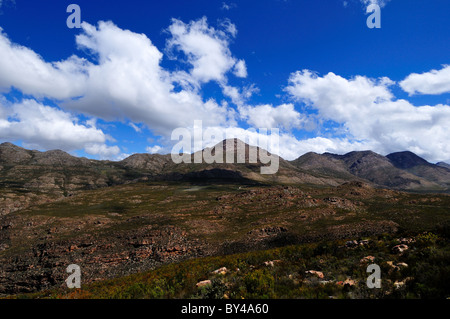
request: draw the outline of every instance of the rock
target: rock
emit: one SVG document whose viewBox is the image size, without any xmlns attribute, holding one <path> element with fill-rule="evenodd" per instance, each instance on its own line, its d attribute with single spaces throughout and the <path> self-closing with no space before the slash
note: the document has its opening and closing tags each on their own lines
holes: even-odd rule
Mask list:
<svg viewBox="0 0 450 319">
<path fill-rule="evenodd" d="M 396 240 L 401 244 L 410 244 L 415 242 L 415 239 L 413 238 L 401 238 Z"/>
<path fill-rule="evenodd" d="M 393 261 L 387 261 L 386 264 L 392 268 L 389 271 L 389 273 L 391 273 L 395 271 L 400 271 L 401 268 L 405 268 L 409 266 L 405 263 L 400 263 L 394 264 Z"/>
<path fill-rule="evenodd" d="M 268 261 L 264 262 L 264 265 L 270 267 L 274 267 L 275 263 L 278 263 L 282 261 L 280 260 L 275 260 L 271 261 Z"/>
<path fill-rule="evenodd" d="M 363 258 L 360 261 L 361 264 L 369 263 L 370 262 L 374 262 L 375 258 L 374 256 L 367 256 Z"/>
<path fill-rule="evenodd" d="M 348 278 L 344 281 L 340 281 L 336 283 L 337 285 L 346 286 L 351 286 L 349 287 L 356 285 L 357 282 L 355 280 Z"/>
<path fill-rule="evenodd" d="M 225 275 L 228 271 L 229 270 L 225 267 L 222 267 L 212 272 L 212 274 L 216 274 Z"/>
<path fill-rule="evenodd" d="M 211 280 L 203 280 L 205 281 L 201 281 L 196 284 L 196 287 L 199 288 L 209 286 L 212 284 Z"/>
<path fill-rule="evenodd" d="M 409 249 L 409 247 L 405 244 L 399 244 L 401 245 L 397 245 L 392 248 L 393 252 L 396 253 L 401 254 L 405 251 Z"/>
<path fill-rule="evenodd" d="M 360 246 L 365 246 L 369 244 L 370 242 L 370 240 L 361 240 L 359 243 Z"/>
<path fill-rule="evenodd" d="M 325 278 L 324 277 L 324 276 L 323 272 L 313 270 L 309 270 L 304 273 L 310 274 L 316 276 L 321 279 Z"/>
<path fill-rule="evenodd" d="M 404 286 L 406 282 L 404 281 L 398 282 L 400 281 L 395 281 L 394 284 L 395 289 L 399 289 L 403 287 Z"/>
<path fill-rule="evenodd" d="M 400 289 L 404 287 L 408 281 L 412 280 L 414 278 L 410 277 L 405 278 L 404 280 L 400 281 L 395 281 L 393 285 L 394 285 L 395 289 Z"/>
</svg>

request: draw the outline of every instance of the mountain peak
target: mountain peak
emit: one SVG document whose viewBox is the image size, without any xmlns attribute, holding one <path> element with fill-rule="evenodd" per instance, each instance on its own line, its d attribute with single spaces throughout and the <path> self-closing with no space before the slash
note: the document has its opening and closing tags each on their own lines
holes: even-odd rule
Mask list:
<svg viewBox="0 0 450 319">
<path fill-rule="evenodd" d="M 412 152 L 408 151 L 404 151 L 402 152 L 398 152 L 392 153 L 386 156 L 397 168 L 406 169 L 421 165 L 430 165 L 430 163 L 425 160 Z"/>
<path fill-rule="evenodd" d="M 27 161 L 31 159 L 32 157 L 31 152 L 21 147 L 20 147 L 8 142 L 7 142 L 0 144 L 0 162 L 16 164 L 22 163 Z"/>
<path fill-rule="evenodd" d="M 449 164 L 445 162 L 438 162 L 436 165 L 440 167 L 442 167 L 446 168 L 450 170 L 450 164 Z"/>
<path fill-rule="evenodd" d="M 5 142 L 0 144 L 0 148 L 12 148 L 18 149 L 22 148 L 18 146 L 9 142 Z"/>
</svg>

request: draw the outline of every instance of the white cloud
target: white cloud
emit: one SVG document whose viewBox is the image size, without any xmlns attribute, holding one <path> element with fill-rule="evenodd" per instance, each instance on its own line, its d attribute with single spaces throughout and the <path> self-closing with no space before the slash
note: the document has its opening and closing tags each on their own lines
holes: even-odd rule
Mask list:
<svg viewBox="0 0 450 319">
<path fill-rule="evenodd" d="M 229 3 L 223 2 L 222 5 L 221 9 L 224 10 L 226 10 L 227 11 L 237 7 L 238 6 L 234 3 Z"/>
<path fill-rule="evenodd" d="M 318 111 L 318 115 L 321 119 L 333 121 L 342 125 L 345 130 L 347 139 L 360 141 L 364 144 L 370 145 L 372 150 L 385 154 L 394 151 L 410 150 L 432 161 L 450 158 L 450 146 L 447 142 L 450 135 L 450 106 L 446 105 L 426 106 L 415 107 L 406 100 L 395 100 L 389 88 L 393 82 L 386 78 L 375 80 L 360 76 L 348 80 L 332 73 L 320 77 L 308 70 L 292 73 L 286 91 L 295 99 Z"/>
<path fill-rule="evenodd" d="M 414 73 L 407 76 L 404 80 L 399 83 L 403 90 L 411 95 L 418 94 L 435 94 L 450 93 L 450 65 L 444 65 L 441 70 L 433 70 L 420 74 Z"/>
<path fill-rule="evenodd" d="M 157 134 L 168 135 L 170 131 L 176 127 L 187 126 L 195 119 L 201 119 L 211 125 L 219 123 L 228 123 L 228 109 L 213 100 L 204 101 L 195 88 L 185 84 L 192 80 L 187 74 L 166 72 L 160 65 L 162 54 L 145 35 L 121 29 L 109 22 L 100 22 L 98 28 L 83 22 L 83 34 L 77 37 L 77 43 L 80 47 L 88 49 L 98 56 L 98 64 L 90 66 L 87 71 L 88 75 L 86 92 L 82 98 L 64 103 L 63 106 L 109 120 L 122 119 L 127 118 L 136 123 L 144 123 Z M 182 90 L 176 91 L 173 82 L 184 81 Z"/>
<path fill-rule="evenodd" d="M 99 143 L 89 144 L 89 143 L 84 146 L 86 153 L 93 155 L 99 155 L 101 159 L 117 159 L 117 155 L 121 158 L 120 152 L 120 148 L 117 146 L 108 146 L 105 144 L 97 144 Z"/>
<path fill-rule="evenodd" d="M 366 7 L 368 7 L 370 5 L 375 4 L 379 6 L 382 8 L 389 2 L 391 1 L 389 0 L 361 0 L 362 4 Z"/>
<path fill-rule="evenodd" d="M 22 102 L 11 104 L 3 102 L 0 106 L 0 135 L 2 139 L 15 140 L 21 140 L 30 147 L 42 149 L 61 149 L 67 151 L 79 150 L 84 148 L 86 152 L 92 155 L 99 155 L 102 157 L 110 157 L 119 153 L 120 149 L 116 146 L 110 147 L 104 143 L 110 138 L 100 130 L 95 127 L 93 121 L 89 121 L 85 124 L 78 123 L 78 120 L 68 113 L 49 106 L 44 105 L 33 100 L 23 100 Z"/>
<path fill-rule="evenodd" d="M 194 79 L 202 84 L 211 81 L 226 82 L 225 74 L 233 68 L 237 62 L 229 49 L 229 37 L 235 35 L 236 31 L 235 26 L 230 23 L 224 30 L 217 30 L 209 26 L 205 17 L 197 21 L 193 21 L 188 24 L 176 19 L 172 19 L 172 24 L 168 29 L 172 37 L 167 43 L 168 50 L 178 50 L 183 52 L 187 57 L 187 62 L 192 65 L 191 74 Z M 231 24 L 234 28 L 230 28 Z"/>
<path fill-rule="evenodd" d="M 129 124 L 130 128 L 131 127 L 136 131 L 134 132 L 141 133 L 142 131 L 142 129 L 138 126 L 135 124 L 131 122 Z"/>
<path fill-rule="evenodd" d="M 303 118 L 301 114 L 295 110 L 293 104 L 284 104 L 274 107 L 271 105 L 265 104 L 267 105 L 248 106 L 240 108 L 240 113 L 243 118 L 247 119 L 247 122 L 255 128 L 281 128 L 283 129 L 300 128 L 303 122 Z"/>
<path fill-rule="evenodd" d="M 92 63 L 74 56 L 64 61 L 53 63 L 48 63 L 32 50 L 12 43 L 4 33 L 0 34 L 0 90 L 7 91 L 13 86 L 25 93 L 38 98 L 47 97 L 62 100 L 60 107 L 101 118 L 107 121 L 118 120 L 131 121 L 137 124 L 142 123 L 146 125 L 157 134 L 168 135 L 174 127 L 187 126 L 198 118 L 211 125 L 234 123 L 233 112 L 224 105 L 220 105 L 213 99 L 204 101 L 198 91 L 201 80 L 213 79 L 226 82 L 225 73 L 234 67 L 236 63 L 228 48 L 228 33 L 209 28 L 205 18 L 186 25 L 175 19 L 171 28 L 173 32 L 173 43 L 179 43 L 188 55 L 196 54 L 192 61 L 195 65 L 192 74 L 177 72 L 171 73 L 162 68 L 160 64 L 163 54 L 155 47 L 147 36 L 121 29 L 110 22 L 99 22 L 98 26 L 82 23 L 82 33 L 75 38 L 79 49 L 88 50 L 96 57 L 96 62 Z M 210 65 L 218 62 L 219 66 L 215 69 L 209 69 Z M 176 85 L 181 85 L 182 90 L 176 90 Z"/>
<path fill-rule="evenodd" d="M 159 152 L 163 149 L 162 147 L 158 145 L 156 145 L 149 147 L 151 146 L 146 147 L 146 151 L 151 154 L 154 154 Z"/>
<path fill-rule="evenodd" d="M 246 78 L 248 74 L 247 71 L 246 64 L 244 60 L 240 60 L 235 64 L 233 72 L 235 76 L 242 78 Z"/>
<path fill-rule="evenodd" d="M 221 21 L 219 25 L 220 27 L 221 28 L 227 32 L 231 37 L 235 38 L 238 32 L 236 25 L 232 23 L 230 19 L 227 18 L 222 20 Z"/>
<path fill-rule="evenodd" d="M 78 96 L 84 91 L 85 87 L 86 74 L 84 72 L 89 63 L 83 59 L 73 56 L 64 61 L 52 63 L 47 63 L 36 53 L 30 49 L 12 43 L 3 32 L 0 27 L 0 91 L 7 91 L 13 86 L 19 89 L 26 94 L 34 95 L 38 97 L 47 96 L 54 98 L 61 99 L 71 96 Z"/>
</svg>

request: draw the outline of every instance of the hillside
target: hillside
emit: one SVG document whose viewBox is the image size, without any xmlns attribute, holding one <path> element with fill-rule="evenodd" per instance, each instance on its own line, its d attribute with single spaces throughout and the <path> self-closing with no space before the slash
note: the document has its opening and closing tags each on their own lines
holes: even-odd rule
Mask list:
<svg viewBox="0 0 450 319">
<path fill-rule="evenodd" d="M 426 231 L 434 231 L 437 225 L 444 225 L 450 222 L 449 211 L 450 199 L 448 195 L 421 195 L 374 188 L 359 182 L 346 183 L 338 187 L 322 187 L 266 186 L 235 184 L 200 184 L 164 182 L 142 182 L 83 191 L 74 196 L 12 212 L 0 218 L 0 293 L 5 295 L 34 292 L 64 286 L 67 265 L 75 263 L 83 268 L 83 283 L 90 283 L 138 273 L 188 259 L 210 256 L 220 256 L 312 242 L 333 241 L 378 236 L 385 234 L 416 234 Z"/>
</svg>

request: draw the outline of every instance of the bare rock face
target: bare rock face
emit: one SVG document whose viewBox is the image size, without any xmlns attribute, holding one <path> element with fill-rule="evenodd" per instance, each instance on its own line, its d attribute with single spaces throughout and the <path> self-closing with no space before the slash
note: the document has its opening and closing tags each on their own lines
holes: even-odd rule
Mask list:
<svg viewBox="0 0 450 319">
<path fill-rule="evenodd" d="M 0 295 L 26 293 L 64 286 L 67 276 L 66 269 L 69 264 L 78 264 L 81 269 L 83 283 L 89 283 L 94 281 L 117 277 L 117 276 L 147 270 L 162 264 L 179 261 L 187 258 L 201 256 L 204 244 L 194 241 L 187 240 L 185 234 L 176 227 L 169 226 L 155 231 L 150 227 L 143 227 L 136 229 L 133 233 L 120 231 L 112 233 L 108 236 L 100 238 L 94 235 L 84 235 L 72 240 L 53 240 L 35 243 L 32 247 L 21 254 L 12 256 L 4 255 L 0 257 Z M 6 231 L 14 225 L 4 224 L 0 233 L 7 237 Z M 50 234 L 58 230 L 49 230 Z"/>
</svg>

